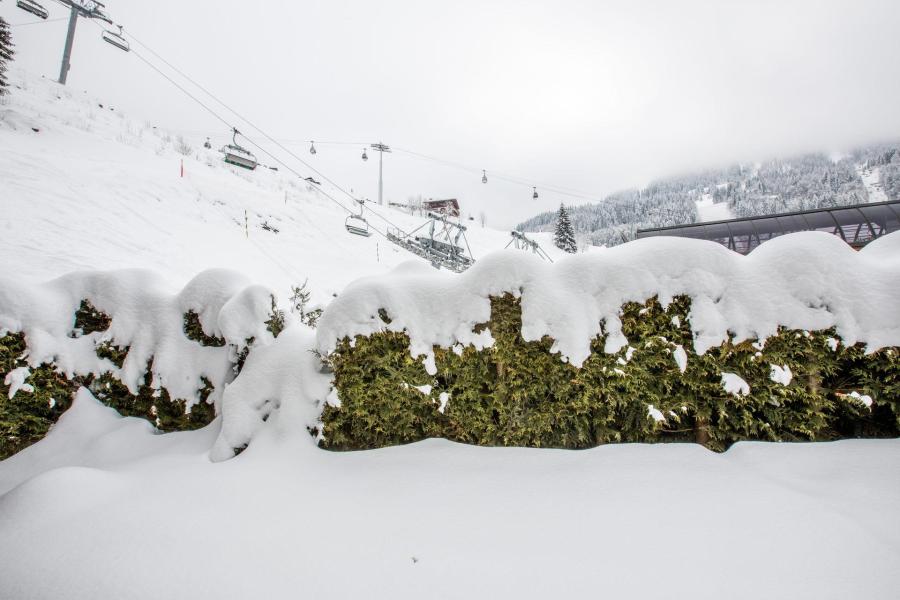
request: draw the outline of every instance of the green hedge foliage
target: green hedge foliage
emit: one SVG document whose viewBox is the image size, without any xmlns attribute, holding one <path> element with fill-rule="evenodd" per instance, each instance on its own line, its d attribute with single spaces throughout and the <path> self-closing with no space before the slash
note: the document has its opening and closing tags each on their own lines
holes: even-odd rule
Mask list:
<svg viewBox="0 0 900 600">
<path fill-rule="evenodd" d="M 145 418 L 161 431 L 191 430 L 205 426 L 215 418 L 215 408 L 207 399 L 214 388 L 210 381 L 203 379 L 203 388 L 199 391 L 202 401 L 193 405 L 188 413 L 184 400 L 173 400 L 165 388 L 157 390 L 151 387 L 152 360 L 148 363 L 143 382 L 136 395 L 131 394 L 123 383 L 108 373 L 98 376 L 80 376 L 69 379 L 51 364 L 29 367 L 31 373 L 26 382 L 35 389 L 31 394 L 21 389 L 13 398 L 8 398 L 9 388 L 3 381 L 6 374 L 18 367 L 26 366 L 27 349 L 24 334 L 10 333 L 0 339 L 0 461 L 43 438 L 62 413 L 70 407 L 75 392 L 80 386 L 88 387 L 99 401 L 115 409 L 122 415 Z M 76 312 L 72 336 L 78 336 L 105 331 L 111 325 L 111 318 L 84 300 Z M 191 311 L 184 315 L 185 335 L 201 345 L 216 346 L 224 345 L 224 340 L 203 335 L 197 314 Z M 96 347 L 97 355 L 121 367 L 129 350 L 104 341 Z"/>
<path fill-rule="evenodd" d="M 631 345 L 614 355 L 603 352 L 605 337 L 593 339 L 591 357 L 578 369 L 550 352 L 551 338 L 526 343 L 521 336 L 521 311 L 518 299 L 507 295 L 492 298 L 489 328 L 496 344 L 480 352 L 471 347 L 451 349 L 434 348 L 437 375 L 428 375 L 420 360 L 410 357 L 408 337 L 403 333 L 385 332 L 341 342 L 329 358 L 341 406 L 326 406 L 321 417 L 322 446 L 338 450 L 375 448 L 438 437 L 477 445 L 582 448 L 617 442 L 695 441 L 720 452 L 740 440 L 797 441 L 830 440 L 848 437 L 895 437 L 900 429 L 900 355 L 895 347 L 866 355 L 861 345 L 845 347 L 832 331 L 803 332 L 784 329 L 761 344 L 750 341 L 724 344 L 699 356 L 694 353 L 689 321 L 690 299 L 681 296 L 664 309 L 656 298 L 622 306 L 623 331 Z M 749 384 L 750 394 L 736 396 L 726 392 L 722 384 L 722 373 L 735 373 Z M 794 377 L 787 386 L 771 380 L 772 365 L 789 367 Z M 679 345 L 688 353 L 686 372 L 682 373 L 673 355 Z M 870 409 L 850 393 L 867 394 L 875 401 Z M 651 407 L 663 416 L 663 422 L 651 417 Z M 433 386 L 427 395 L 415 386 Z M 450 396 L 442 412 L 442 393 Z"/>
</svg>

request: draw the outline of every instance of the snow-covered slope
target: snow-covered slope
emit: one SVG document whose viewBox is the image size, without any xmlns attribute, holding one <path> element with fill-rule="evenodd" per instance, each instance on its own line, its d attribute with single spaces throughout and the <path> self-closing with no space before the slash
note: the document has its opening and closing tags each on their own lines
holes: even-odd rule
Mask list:
<svg viewBox="0 0 900 600">
<path fill-rule="evenodd" d="M 703 194 L 701 198 L 696 201 L 696 205 L 699 222 L 708 222 L 726 220 L 735 218 L 726 201 L 715 203 L 711 194 Z"/>
<path fill-rule="evenodd" d="M 884 190 L 883 184 L 881 182 L 881 176 L 879 167 L 866 168 L 863 164 L 857 167 L 857 172 L 864 183 L 869 203 L 878 202 L 885 202 L 889 200 Z"/>
<path fill-rule="evenodd" d="M 285 299 L 291 287 L 309 278 L 315 301 L 324 302 L 356 277 L 388 270 L 406 260 L 422 260 L 375 235 L 367 238 L 348 234 L 343 227 L 347 213 L 318 191 L 325 191 L 349 208 L 353 201 L 323 181 L 319 188 L 288 172 L 258 168 L 253 173 L 223 164 L 220 153 L 203 149 L 202 140 L 185 140 L 192 150 L 190 157 L 177 152 L 178 134 L 154 127 L 150 121 L 129 118 L 97 99 L 18 70 L 12 74 L 11 94 L 0 106 L 0 229 L 0 255 L 10 258 L 7 270 L 39 281 L 81 269 L 149 268 L 165 276 L 176 290 L 201 271 L 214 266 L 238 270 L 275 289 Z M 509 234 L 468 222 L 467 240 L 476 259 L 509 243 Z M 406 231 L 419 227 L 425 219 L 375 205 L 366 205 Z M 547 234 L 537 237 L 552 256 L 560 255 Z M 368 215 L 372 225 L 382 231 L 389 225 L 377 216 Z M 290 166 L 307 175 L 301 164 Z"/>
</svg>

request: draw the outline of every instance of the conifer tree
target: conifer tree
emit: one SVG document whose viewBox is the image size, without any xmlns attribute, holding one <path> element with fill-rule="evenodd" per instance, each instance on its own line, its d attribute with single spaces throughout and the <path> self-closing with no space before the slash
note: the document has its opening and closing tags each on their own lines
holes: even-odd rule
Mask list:
<svg viewBox="0 0 900 600">
<path fill-rule="evenodd" d="M 8 82 L 6 78 L 7 63 L 11 60 L 14 54 L 9 26 L 3 17 L 0 17 L 0 96 L 5 95 L 8 91 Z"/>
<path fill-rule="evenodd" d="M 556 228 L 554 238 L 555 245 L 566 252 L 573 253 L 577 253 L 577 245 L 573 228 L 566 210 L 562 203 L 558 211 Z"/>
</svg>

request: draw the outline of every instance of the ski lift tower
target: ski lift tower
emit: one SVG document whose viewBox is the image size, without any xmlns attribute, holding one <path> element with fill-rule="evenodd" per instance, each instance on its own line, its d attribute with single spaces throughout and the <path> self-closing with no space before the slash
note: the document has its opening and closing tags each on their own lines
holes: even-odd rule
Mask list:
<svg viewBox="0 0 900 600">
<path fill-rule="evenodd" d="M 378 204 L 383 206 L 383 154 L 386 152 L 391 153 L 390 147 L 380 142 L 378 143 L 374 143 L 370 145 L 371 148 L 377 150 L 379 153 L 379 176 L 378 199 Z"/>
<path fill-rule="evenodd" d="M 77 20 L 80 17 L 91 19 L 98 19 L 112 25 L 112 21 L 102 10 L 106 7 L 101 3 L 95 0 L 57 0 L 62 4 L 70 8 L 70 14 L 67 35 L 64 50 L 59 78 L 59 83 L 65 86 L 68 72 L 70 68 L 70 60 L 72 51 Z"/>
</svg>

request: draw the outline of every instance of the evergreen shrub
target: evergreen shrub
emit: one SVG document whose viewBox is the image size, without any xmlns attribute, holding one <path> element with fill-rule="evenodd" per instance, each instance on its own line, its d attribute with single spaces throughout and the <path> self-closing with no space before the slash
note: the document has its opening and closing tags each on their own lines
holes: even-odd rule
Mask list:
<svg viewBox="0 0 900 600">
<path fill-rule="evenodd" d="M 521 335 L 521 310 L 518 298 L 508 295 L 491 298 L 491 320 L 478 328 L 488 327 L 496 343 L 480 352 L 472 347 L 434 348 L 436 375 L 428 375 L 420 358 L 411 357 L 407 334 L 387 331 L 340 341 L 328 359 L 341 403 L 325 406 L 321 419 L 322 447 L 338 450 L 368 449 L 438 437 L 477 445 L 582 448 L 617 442 L 695 441 L 719 452 L 741 440 L 795 441 L 830 440 L 848 437 L 894 437 L 900 432 L 900 355 L 895 347 L 866 355 L 862 345 L 845 347 L 832 330 L 811 332 L 783 329 L 764 342 L 728 342 L 700 356 L 694 353 L 689 321 L 690 299 L 680 296 L 664 308 L 657 299 L 623 305 L 620 315 L 629 346 L 614 354 L 604 353 L 605 335 L 592 340 L 592 356 L 578 369 L 551 352 L 553 339 L 525 342 Z M 738 375 L 749 385 L 749 394 L 731 394 L 722 386 L 725 373 Z M 792 376 L 788 385 L 772 380 L 772 367 L 789 368 Z M 686 352 L 686 367 L 683 373 L 674 355 Z M 874 400 L 869 408 L 858 397 L 866 394 Z"/>
</svg>

